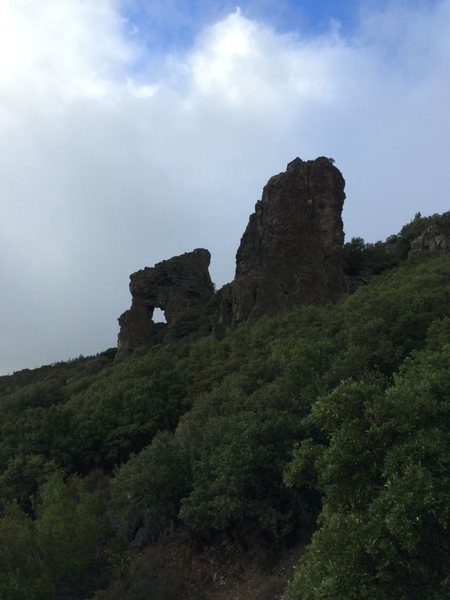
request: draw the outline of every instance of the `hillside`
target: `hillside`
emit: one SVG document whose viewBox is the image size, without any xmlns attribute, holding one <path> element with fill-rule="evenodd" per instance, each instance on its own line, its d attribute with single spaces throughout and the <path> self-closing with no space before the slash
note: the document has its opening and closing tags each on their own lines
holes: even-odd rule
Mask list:
<svg viewBox="0 0 450 600">
<path fill-rule="evenodd" d="M 450 257 L 427 255 L 401 262 L 383 247 L 384 268 L 373 268 L 373 247 L 354 240 L 346 251 L 367 261 L 357 269 L 370 282 L 334 304 L 300 307 L 229 330 L 221 341 L 209 336 L 141 349 L 119 362 L 114 362 L 114 351 L 0 378 L 0 509 L 0 597 L 10 600 L 58 598 L 120 600 L 195 598 L 280 598 L 293 560 L 299 562 L 284 597 L 301 600 L 374 598 L 439 599 L 450 597 L 448 515 L 450 493 L 449 466 Z"/>
</svg>

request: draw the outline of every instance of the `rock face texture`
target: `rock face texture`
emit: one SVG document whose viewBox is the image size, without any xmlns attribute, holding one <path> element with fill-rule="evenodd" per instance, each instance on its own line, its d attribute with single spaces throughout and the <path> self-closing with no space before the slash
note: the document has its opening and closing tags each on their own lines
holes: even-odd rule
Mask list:
<svg viewBox="0 0 450 600">
<path fill-rule="evenodd" d="M 152 268 L 146 267 L 130 276 L 130 290 L 132 297 L 132 307 L 119 317 L 120 330 L 118 338 L 118 358 L 122 357 L 140 346 L 149 346 L 159 342 L 175 340 L 189 335 L 191 322 L 190 317 L 193 310 L 200 308 L 207 304 L 214 294 L 214 288 L 209 274 L 210 254 L 207 249 L 197 249 L 191 252 L 158 263 Z M 166 323 L 155 323 L 152 316 L 156 307 L 164 311 Z"/>
<path fill-rule="evenodd" d="M 240 244 L 236 259 L 236 274 L 233 283 L 223 291 L 222 309 L 224 325 L 233 325 L 301 305 L 320 304 L 336 300 L 344 291 L 342 252 L 344 237 L 341 214 L 345 197 L 344 188 L 345 182 L 340 172 L 329 158 L 321 157 L 311 161 L 303 161 L 299 157 L 288 164 L 286 172 L 273 176 L 264 188 L 262 198 L 256 205 Z"/>
<path fill-rule="evenodd" d="M 419 257 L 429 253 L 441 255 L 450 254 L 450 237 L 440 228 L 438 224 L 433 223 L 423 231 L 421 235 L 412 241 L 410 250 L 408 254 L 408 258 Z"/>
</svg>

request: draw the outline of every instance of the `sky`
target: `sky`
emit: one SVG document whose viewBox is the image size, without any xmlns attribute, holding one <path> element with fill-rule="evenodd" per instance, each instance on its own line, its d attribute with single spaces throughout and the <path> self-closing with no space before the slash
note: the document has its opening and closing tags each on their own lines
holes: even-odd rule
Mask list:
<svg viewBox="0 0 450 600">
<path fill-rule="evenodd" d="M 396 232 L 419 211 L 424 215 L 450 210 L 450 0 L 243 0 L 239 3 L 222 0 L 0 0 L 0 374 L 99 352 L 116 344 L 119 315 L 130 306 L 129 273 L 201 246 L 212 251 L 211 275 L 218 288 L 233 278 L 238 243 L 266 181 L 297 156 L 307 160 L 323 155 L 334 158 L 346 181 L 346 200 L 343 217 L 347 241 L 357 235 L 372 243 Z"/>
</svg>

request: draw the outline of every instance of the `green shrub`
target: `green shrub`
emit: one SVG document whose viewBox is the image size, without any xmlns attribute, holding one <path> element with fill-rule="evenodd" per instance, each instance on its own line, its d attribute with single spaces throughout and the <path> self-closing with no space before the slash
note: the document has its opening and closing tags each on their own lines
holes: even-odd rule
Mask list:
<svg viewBox="0 0 450 600">
<path fill-rule="evenodd" d="M 36 519 L 32 519 L 15 504 L 9 506 L 0 521 L 0 537 L 2 541 L 0 552 L 0 597 L 17 600 L 48 600 L 58 597 L 82 596 L 95 585 L 98 571 L 105 570 L 107 563 L 106 542 L 108 535 L 108 527 L 104 517 L 104 502 L 95 494 L 87 492 L 80 481 L 73 481 L 70 489 L 56 473 L 43 487 L 35 506 Z"/>
<path fill-rule="evenodd" d="M 448 375 L 450 356 L 450 335 L 442 335 L 442 326 L 449 332 L 448 320 L 431 330 L 429 343 L 434 349 L 424 349 L 404 365 L 394 384 L 385 391 L 378 385 L 350 382 L 343 384 L 330 395 L 314 404 L 310 418 L 330 439 L 329 447 L 320 447 L 312 457 L 317 473 L 317 481 L 324 495 L 324 507 L 320 520 L 320 525 L 290 587 L 290 597 L 300 600 L 318 600 L 336 598 L 394 600 L 442 599 L 449 596 L 450 554 L 449 518 L 450 480 L 450 379 Z M 311 446 L 300 448 L 287 475 L 288 481 L 300 477 L 306 465 L 311 464 Z"/>
<path fill-rule="evenodd" d="M 149 536 L 154 538 L 177 521 L 180 500 L 189 493 L 191 484 L 190 463 L 183 449 L 172 435 L 166 432 L 162 432 L 157 435 L 151 444 L 137 455 L 132 457 L 118 472 L 111 485 L 111 504 L 115 517 L 126 530 L 129 521 L 141 521 Z"/>
</svg>

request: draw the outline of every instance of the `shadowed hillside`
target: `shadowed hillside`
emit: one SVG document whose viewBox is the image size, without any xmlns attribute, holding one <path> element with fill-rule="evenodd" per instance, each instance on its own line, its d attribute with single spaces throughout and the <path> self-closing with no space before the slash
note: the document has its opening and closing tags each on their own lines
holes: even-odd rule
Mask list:
<svg viewBox="0 0 450 600">
<path fill-rule="evenodd" d="M 96 588 L 109 588 L 99 598 L 141 598 L 152 591 L 154 598 L 212 597 L 221 570 L 230 589 L 247 576 L 237 566 L 270 572 L 290 549 L 313 538 L 289 588 L 292 598 L 444 598 L 449 564 L 447 527 L 449 440 L 450 257 L 425 257 L 393 267 L 335 305 L 303 307 L 230 330 L 222 341 L 207 336 L 195 341 L 153 347 L 115 364 L 111 352 L 1 378 L 0 457 L 1 514 L 0 589 L 3 598 L 91 598 Z M 173 559 L 162 566 L 149 550 L 169 536 L 172 542 L 164 548 Z M 239 548 L 238 564 L 227 558 L 227 548 Z M 210 567 L 193 567 L 210 555 L 216 557 Z"/>
</svg>

